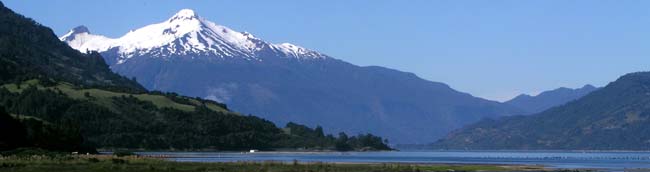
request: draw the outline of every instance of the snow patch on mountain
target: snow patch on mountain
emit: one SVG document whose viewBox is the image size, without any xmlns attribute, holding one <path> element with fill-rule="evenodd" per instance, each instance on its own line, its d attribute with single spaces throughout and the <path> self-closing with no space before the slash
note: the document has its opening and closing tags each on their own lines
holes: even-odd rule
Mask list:
<svg viewBox="0 0 650 172">
<path fill-rule="evenodd" d="M 288 43 L 284 43 L 280 44 L 272 44 L 271 47 L 279 51 L 288 57 L 303 58 L 317 58 L 325 56 L 325 55 L 319 53 L 299 46 Z"/>
<path fill-rule="evenodd" d="M 120 38 L 108 38 L 104 36 L 91 34 L 87 28 L 82 26 L 75 28 L 60 38 L 63 41 L 69 44 L 73 48 L 83 52 L 90 51 L 104 52 L 115 49 L 119 56 L 117 60 L 118 64 L 123 63 L 131 57 L 147 55 L 154 57 L 168 58 L 179 56 L 211 56 L 222 58 L 243 58 L 247 60 L 253 60 L 262 61 L 258 54 L 269 49 L 281 57 L 304 58 L 329 58 L 325 55 L 302 47 L 287 43 L 279 44 L 270 44 L 246 32 L 238 32 L 227 27 L 216 24 L 201 17 L 192 10 L 188 9 L 183 9 L 167 20 L 163 22 L 146 26 L 129 32 Z"/>
<path fill-rule="evenodd" d="M 104 50 L 108 49 L 114 40 L 104 36 L 91 34 L 88 28 L 84 26 L 79 26 L 74 28 L 69 32 L 60 38 L 63 41 L 73 48 L 78 50 L 82 52 Z"/>
</svg>

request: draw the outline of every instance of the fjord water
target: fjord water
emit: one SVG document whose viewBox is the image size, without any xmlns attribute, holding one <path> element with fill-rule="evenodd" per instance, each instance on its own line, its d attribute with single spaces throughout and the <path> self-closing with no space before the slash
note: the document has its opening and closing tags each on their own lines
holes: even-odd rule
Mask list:
<svg viewBox="0 0 650 172">
<path fill-rule="evenodd" d="M 343 163 L 448 163 L 471 164 L 509 164 L 532 165 L 541 165 L 553 168 L 573 168 L 618 169 L 650 168 L 650 152 L 600 152 L 590 151 L 586 152 L 580 151 L 399 151 L 397 152 L 260 152 L 256 153 L 232 152 L 140 152 L 139 155 L 165 155 L 171 160 L 185 162 L 224 162 L 247 161 L 275 161 L 290 162 L 294 160 L 301 162 L 320 162 Z"/>
</svg>

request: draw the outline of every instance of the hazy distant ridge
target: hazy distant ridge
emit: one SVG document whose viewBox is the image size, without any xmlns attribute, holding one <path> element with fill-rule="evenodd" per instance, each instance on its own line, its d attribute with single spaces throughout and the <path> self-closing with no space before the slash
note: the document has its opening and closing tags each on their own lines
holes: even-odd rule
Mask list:
<svg viewBox="0 0 650 172">
<path fill-rule="evenodd" d="M 503 103 L 516 107 L 525 111 L 526 113 L 531 114 L 537 113 L 553 107 L 567 103 L 567 102 L 575 100 L 589 93 L 598 89 L 591 85 L 586 85 L 582 87 L 574 89 L 562 87 L 553 90 L 545 91 L 535 96 L 528 95 L 526 94 L 522 94 L 512 99 Z"/>
</svg>

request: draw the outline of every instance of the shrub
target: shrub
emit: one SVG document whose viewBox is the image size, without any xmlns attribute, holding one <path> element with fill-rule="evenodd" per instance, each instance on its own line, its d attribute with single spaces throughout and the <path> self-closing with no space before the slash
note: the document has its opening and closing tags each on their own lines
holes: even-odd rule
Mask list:
<svg viewBox="0 0 650 172">
<path fill-rule="evenodd" d="M 136 155 L 132 152 L 128 151 L 116 151 L 112 153 L 114 154 L 113 155 L 120 157 L 129 156 L 131 156 Z"/>
<path fill-rule="evenodd" d="M 124 164 L 128 161 L 122 159 L 112 158 L 111 160 L 113 164 Z"/>
</svg>

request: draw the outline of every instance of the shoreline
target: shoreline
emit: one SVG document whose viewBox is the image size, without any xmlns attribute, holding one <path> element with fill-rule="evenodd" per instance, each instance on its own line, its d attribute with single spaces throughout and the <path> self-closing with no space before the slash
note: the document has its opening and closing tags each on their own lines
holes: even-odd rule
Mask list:
<svg viewBox="0 0 650 172">
<path fill-rule="evenodd" d="M 507 160 L 511 157 L 506 156 L 497 158 L 505 158 L 506 160 L 489 160 L 485 161 L 479 160 L 473 160 L 470 156 L 467 161 L 463 160 L 436 159 L 432 156 L 435 159 L 399 159 L 381 158 L 385 155 L 380 152 L 404 152 L 408 154 L 409 151 L 385 151 L 363 152 L 301 151 L 263 151 L 254 153 L 244 152 L 159 152 L 138 154 L 144 156 L 152 155 L 165 160 L 180 162 L 203 162 L 208 163 L 212 162 L 227 163 L 247 162 L 250 163 L 264 163 L 266 162 L 288 164 L 295 161 L 300 163 L 309 164 L 318 164 L 323 163 L 327 164 L 356 165 L 374 165 L 395 164 L 421 166 L 495 166 L 507 168 L 516 168 L 546 170 L 574 170 L 597 171 L 623 170 L 650 171 L 649 165 L 626 165 L 622 166 L 614 164 L 606 165 L 602 165 L 581 161 L 588 161 L 595 158 L 583 157 L 587 159 L 579 159 L 583 152 L 565 152 L 572 154 L 567 157 L 559 156 L 535 157 L 537 156 L 524 157 L 528 151 L 522 151 L 514 157 L 523 156 L 521 161 L 517 161 Z M 637 163 L 642 160 L 649 160 L 646 152 L 642 152 L 641 158 L 629 158 L 629 163 Z M 580 161 L 566 161 L 575 155 Z M 381 157 L 378 159 L 367 159 L 362 157 L 372 156 Z M 446 152 L 458 152 L 456 151 L 432 151 L 435 152 L 443 152 L 442 155 Z M 264 158 L 269 156 L 277 158 Z M 613 159 L 620 159 L 614 156 Z M 613 154 L 618 152 L 608 152 Z M 346 158 L 348 154 L 351 158 Z M 464 152 L 473 152 L 471 151 L 461 151 Z M 596 153 L 594 152 L 584 152 L 587 153 Z M 388 153 L 389 157 L 392 153 Z M 564 164 L 561 162 L 568 162 Z"/>
<path fill-rule="evenodd" d="M 403 149 L 399 150 L 382 150 L 360 151 L 347 151 L 325 150 L 259 150 L 254 153 L 365 153 L 388 152 L 511 152 L 515 153 L 519 152 L 523 153 L 530 152 L 536 153 L 535 152 L 543 153 L 547 152 L 552 153 L 650 153 L 650 150 L 442 150 L 420 149 Z M 97 149 L 98 152 L 103 153 L 119 151 L 125 151 L 143 153 L 151 152 L 178 153 L 250 153 L 249 150 L 155 150 L 133 149 Z"/>
<path fill-rule="evenodd" d="M 251 150 L 256 150 L 255 154 L 256 153 L 264 152 L 273 153 L 316 153 L 321 152 L 325 153 L 338 152 L 399 152 L 402 150 L 379 150 L 357 151 L 348 151 L 326 150 L 310 150 L 294 149 L 296 150 L 288 149 L 262 150 L 255 149 L 245 150 L 215 150 L 211 149 L 193 150 L 157 150 L 135 149 L 97 149 L 98 152 L 114 152 L 118 151 L 141 152 L 168 152 L 172 153 L 175 152 L 198 153 L 203 153 L 201 152 L 210 153 L 231 153 L 248 152 Z"/>
<path fill-rule="evenodd" d="M 0 169 L 5 169 L 16 172 L 23 172 L 39 171 L 55 169 L 60 172 L 75 172 L 80 170 L 88 172 L 103 171 L 121 171 L 125 172 L 136 171 L 212 171 L 244 172 L 271 171 L 281 172 L 300 171 L 343 171 L 374 172 L 378 171 L 387 172 L 412 172 L 435 171 L 560 171 L 564 169 L 557 169 L 549 168 L 539 165 L 494 164 L 468 164 L 446 163 L 403 163 L 395 162 L 391 163 L 355 162 L 319 162 L 297 161 L 286 162 L 284 161 L 248 161 L 226 162 L 183 162 L 175 161 L 164 158 L 156 158 L 133 155 L 120 157 L 113 155 L 67 155 L 58 157 L 36 156 L 28 156 L 24 157 L 12 156 L 0 156 Z M 573 171 L 591 171 L 586 169 L 569 169 Z"/>
</svg>

